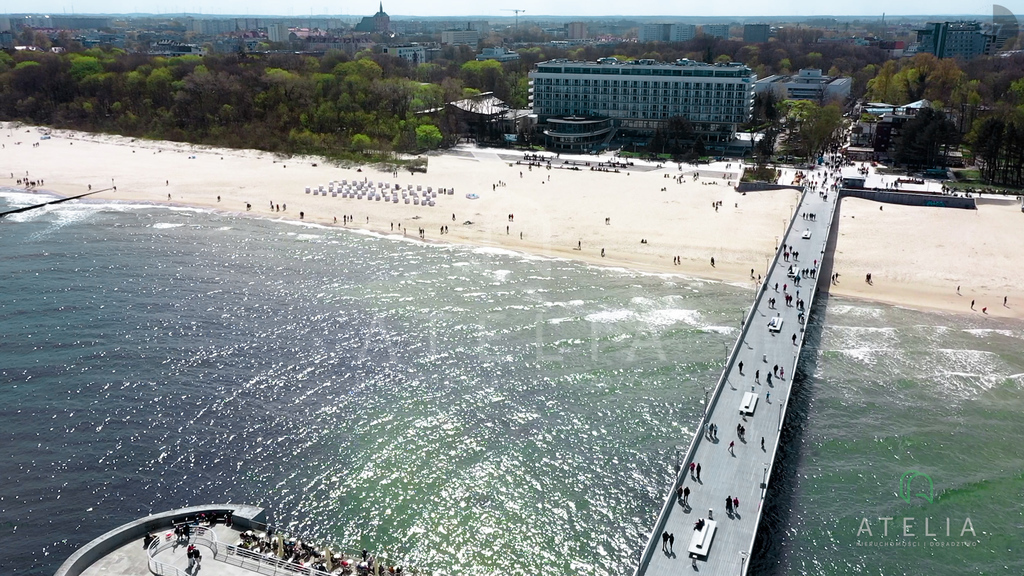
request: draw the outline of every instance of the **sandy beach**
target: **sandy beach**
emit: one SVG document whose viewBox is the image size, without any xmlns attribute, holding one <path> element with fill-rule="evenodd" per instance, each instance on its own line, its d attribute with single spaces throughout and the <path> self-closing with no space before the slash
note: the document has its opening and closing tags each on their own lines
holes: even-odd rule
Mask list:
<svg viewBox="0 0 1024 576">
<path fill-rule="evenodd" d="M 314 157 L 281 157 L 257 151 L 214 149 L 183 144 L 54 130 L 46 140 L 38 128 L 4 126 L 0 135 L 0 185 L 18 189 L 17 179 L 43 180 L 39 189 L 68 196 L 114 186 L 118 189 L 90 197 L 209 208 L 256 217 L 290 219 L 343 227 L 344 215 L 353 219 L 346 227 L 417 238 L 422 227 L 425 241 L 486 246 L 652 272 L 685 274 L 754 287 L 750 272 L 763 273 L 798 199 L 795 190 L 737 193 L 730 185 L 738 180 L 737 163 L 722 162 L 699 166 L 637 162 L 617 173 L 592 171 L 589 167 L 612 157 L 560 157 L 549 169 L 516 164 L 521 152 L 464 147 L 429 157 L 428 173 L 384 172 L 372 167 L 336 168 Z M 1017 201 L 982 200 L 977 211 L 885 205 L 853 198 L 843 200 L 835 264 L 840 280 L 831 293 L 917 308 L 981 314 L 984 306 L 991 317 L 1024 317 L 1024 262 L 1015 257 L 1024 241 L 1024 216 Z M 343 180 L 454 189 L 454 195 L 439 195 L 433 207 L 407 204 L 305 194 L 305 189 Z M 568 169 L 565 160 L 580 163 L 579 170 Z M 873 284 L 863 280 L 871 272 Z"/>
</svg>

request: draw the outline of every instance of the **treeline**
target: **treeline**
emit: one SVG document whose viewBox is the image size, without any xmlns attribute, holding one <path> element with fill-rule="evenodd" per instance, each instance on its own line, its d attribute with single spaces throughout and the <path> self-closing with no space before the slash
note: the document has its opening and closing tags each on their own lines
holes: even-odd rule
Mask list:
<svg viewBox="0 0 1024 576">
<path fill-rule="evenodd" d="M 405 61 L 387 55 L 362 53 L 353 58 L 339 51 L 320 57 L 293 54 L 160 57 L 94 49 L 70 54 L 22 51 L 14 53 L 0 52 L 0 118 L 64 128 L 287 153 L 313 153 L 336 157 L 370 152 L 377 156 L 436 147 L 456 140 L 461 128 L 443 104 L 486 90 L 498 89 L 506 95 L 517 93 L 515 75 L 496 62 L 441 62 L 414 67 Z"/>
<path fill-rule="evenodd" d="M 1024 112 L 1006 117 L 990 116 L 977 122 L 970 136 L 983 180 L 988 182 L 1015 187 L 1024 187 Z"/>
<path fill-rule="evenodd" d="M 913 58 L 887 62 L 868 86 L 867 99 L 900 105 L 922 99 L 931 100 L 932 108 L 928 114 L 907 123 L 897 147 L 905 153 L 897 155 L 897 160 L 912 165 L 928 165 L 933 162 L 938 150 L 959 143 L 961 134 L 967 134 L 964 140 L 978 163 L 983 180 L 993 184 L 1018 187 L 1024 186 L 1024 55 L 982 57 L 966 62 L 954 59 L 939 59 L 929 54 L 917 54 Z"/>
</svg>

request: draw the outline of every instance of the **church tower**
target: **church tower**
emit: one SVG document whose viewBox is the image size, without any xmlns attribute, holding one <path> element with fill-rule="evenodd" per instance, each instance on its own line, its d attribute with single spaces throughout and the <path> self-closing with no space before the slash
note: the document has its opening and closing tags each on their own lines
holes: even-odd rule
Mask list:
<svg viewBox="0 0 1024 576">
<path fill-rule="evenodd" d="M 375 33 L 385 33 L 389 31 L 390 27 L 390 17 L 383 10 L 382 2 L 381 0 L 378 13 L 373 16 L 374 26 Z"/>
</svg>

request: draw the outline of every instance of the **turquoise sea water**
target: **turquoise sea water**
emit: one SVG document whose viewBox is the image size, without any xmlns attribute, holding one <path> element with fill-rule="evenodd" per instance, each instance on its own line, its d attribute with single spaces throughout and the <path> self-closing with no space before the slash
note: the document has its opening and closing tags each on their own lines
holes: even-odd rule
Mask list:
<svg viewBox="0 0 1024 576">
<path fill-rule="evenodd" d="M 278 524 L 337 547 L 371 549 L 430 574 L 631 574 L 682 450 L 689 443 L 706 389 L 715 383 L 753 293 L 748 289 L 682 277 L 645 275 L 493 250 L 439 245 L 193 210 L 98 202 L 68 203 L 0 221 L 0 387 L 0 573 L 47 574 L 83 543 L 137 516 L 181 506 L 226 501 L 266 504 Z M 1024 429 L 1024 323 L 919 312 L 832 298 L 818 310 L 773 487 L 752 572 L 761 574 L 1023 574 Z M 899 499 L 899 478 L 907 469 L 926 473 L 934 480 L 936 499 Z M 942 523 L 943 537 L 897 538 L 904 516 Z M 0 206 L 29 204 L 39 197 L 10 191 L 0 195 Z M 966 516 L 973 522 L 975 538 L 944 537 L 946 516 L 958 537 Z M 879 517 L 896 517 L 884 538 Z M 866 516 L 875 534 L 856 534 Z M 915 541 L 916 547 L 885 547 Z"/>
</svg>

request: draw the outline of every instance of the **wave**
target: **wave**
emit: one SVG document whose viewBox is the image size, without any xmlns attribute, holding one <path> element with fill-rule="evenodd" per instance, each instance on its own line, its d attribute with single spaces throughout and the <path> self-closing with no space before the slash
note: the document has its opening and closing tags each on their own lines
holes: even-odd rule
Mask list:
<svg viewBox="0 0 1024 576">
<path fill-rule="evenodd" d="M 1018 334 L 1010 330 L 1000 329 L 963 329 L 962 331 L 971 335 L 984 338 L 993 335 L 1000 335 L 1015 338 L 1019 337 Z"/>
</svg>

